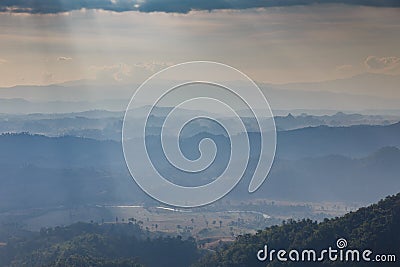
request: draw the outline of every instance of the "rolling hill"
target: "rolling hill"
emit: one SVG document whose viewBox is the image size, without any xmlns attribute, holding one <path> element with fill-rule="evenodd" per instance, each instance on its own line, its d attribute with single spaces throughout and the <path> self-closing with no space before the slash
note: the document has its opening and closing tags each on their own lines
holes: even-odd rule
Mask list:
<svg viewBox="0 0 400 267">
<path fill-rule="evenodd" d="M 373 252 L 371 259 L 378 255 L 395 255 L 397 261 L 399 260 L 400 238 L 400 194 L 385 198 L 378 203 L 351 213 L 339 218 L 330 219 L 320 223 L 305 219 L 300 221 L 288 221 L 279 226 L 274 226 L 253 234 L 240 235 L 234 243 L 222 247 L 214 254 L 209 254 L 198 262 L 195 266 L 213 267 L 264 266 L 272 267 L 283 266 L 348 266 L 352 267 L 377 266 L 398 266 L 397 262 L 365 262 L 361 261 L 357 262 L 329 261 L 326 256 L 324 261 L 314 262 L 296 262 L 290 261 L 284 262 L 276 260 L 270 261 L 259 261 L 256 253 L 266 245 L 270 248 L 290 250 L 295 249 L 299 251 L 306 249 L 312 249 L 319 252 L 328 247 L 336 248 L 336 241 L 343 237 L 349 246 L 345 249 L 356 249 L 360 251 L 368 249 Z"/>
</svg>

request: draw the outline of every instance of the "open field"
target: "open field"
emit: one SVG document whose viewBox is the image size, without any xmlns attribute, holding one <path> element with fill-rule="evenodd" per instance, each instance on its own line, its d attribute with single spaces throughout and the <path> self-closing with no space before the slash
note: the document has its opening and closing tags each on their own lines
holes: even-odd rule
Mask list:
<svg viewBox="0 0 400 267">
<path fill-rule="evenodd" d="M 272 225 L 279 224 L 284 220 L 292 219 L 309 218 L 316 220 L 321 220 L 326 217 L 335 217 L 358 208 L 357 204 L 351 205 L 340 203 L 297 203 L 281 201 L 274 201 L 263 199 L 249 202 L 221 202 L 204 208 L 186 209 L 176 209 L 165 206 L 123 205 L 90 205 L 74 207 L 67 207 L 61 206 L 49 209 L 35 209 L 11 211 L 0 213 L 0 223 L 14 224 L 18 227 L 31 230 L 39 230 L 43 227 L 51 227 L 59 225 L 68 225 L 79 221 L 97 223 L 124 223 L 135 222 L 140 224 L 143 229 L 151 233 L 174 236 L 179 235 L 186 237 L 192 236 L 196 238 L 200 247 L 211 248 L 222 242 L 229 242 L 234 240 L 236 236 L 247 233 L 254 233 L 256 229 L 263 229 Z"/>
</svg>

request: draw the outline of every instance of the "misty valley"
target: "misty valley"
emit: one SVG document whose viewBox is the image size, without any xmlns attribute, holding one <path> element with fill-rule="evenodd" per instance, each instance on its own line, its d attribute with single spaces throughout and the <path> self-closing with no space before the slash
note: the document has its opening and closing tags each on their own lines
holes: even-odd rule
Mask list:
<svg viewBox="0 0 400 267">
<path fill-rule="evenodd" d="M 214 253 L 222 253 L 239 245 L 245 236 L 253 234 L 262 229 L 271 229 L 289 221 L 295 228 L 298 220 L 310 219 L 312 227 L 324 227 L 327 219 L 342 221 L 341 216 L 354 212 L 387 196 L 400 192 L 399 174 L 400 170 L 400 128 L 399 117 L 339 113 L 321 116 L 302 114 L 276 117 L 278 143 L 275 161 L 267 180 L 259 190 L 249 195 L 247 189 L 250 175 L 256 164 L 257 150 L 251 150 L 249 164 L 242 180 L 228 195 L 213 204 L 197 208 L 181 209 L 162 204 L 145 194 L 132 179 L 125 164 L 120 138 L 121 112 L 92 111 L 80 113 L 16 115 L 1 114 L 0 158 L 1 174 L 0 201 L 0 266 L 9 266 L 140 266 L 188 266 L 192 264 L 203 266 L 216 266 Z M 202 123 L 200 132 L 188 129 L 179 140 L 182 149 L 191 158 L 199 157 L 197 148 L 200 140 L 207 137 L 213 139 L 221 151 L 229 150 L 229 138 L 210 125 Z M 162 163 L 164 159 L 155 152 L 154 162 L 160 162 L 160 170 L 175 183 L 187 186 L 195 186 L 212 182 L 223 170 L 228 159 L 224 156 L 216 157 L 214 166 L 194 179 L 187 179 L 184 173 L 173 173 L 172 169 Z M 160 249 L 169 255 L 177 253 L 180 246 L 189 251 L 182 261 L 152 261 L 147 250 Z M 259 133 L 249 132 L 236 135 L 247 134 L 256 147 Z M 118 250 L 122 243 L 127 249 L 117 254 L 103 251 Z M 157 136 L 150 135 L 154 140 L 150 148 L 156 150 Z M 231 259 L 225 266 L 242 266 Z M 166 110 L 160 110 L 157 116 L 162 120 Z M 173 135 L 165 140 L 174 142 Z M 177 245 L 172 248 L 171 242 Z M 131 235 L 133 239 L 125 239 Z"/>
</svg>

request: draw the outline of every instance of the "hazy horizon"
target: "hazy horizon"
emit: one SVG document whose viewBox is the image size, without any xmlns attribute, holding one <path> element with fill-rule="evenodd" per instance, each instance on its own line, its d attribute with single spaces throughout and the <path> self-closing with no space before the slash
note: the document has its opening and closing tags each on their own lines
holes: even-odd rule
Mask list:
<svg viewBox="0 0 400 267">
<path fill-rule="evenodd" d="M 85 88 L 73 92 L 76 96 L 96 99 L 100 93 L 104 99 L 116 97 L 114 87 L 124 87 L 123 98 L 130 97 L 136 87 L 151 75 L 167 66 L 188 61 L 199 60 L 218 61 L 232 66 L 244 72 L 262 87 L 272 87 L 293 93 L 306 91 L 322 93 L 314 96 L 313 102 L 326 101 L 332 92 L 343 99 L 349 95 L 370 97 L 363 106 L 371 107 L 372 98 L 376 98 L 378 108 L 385 100 L 390 108 L 396 108 L 394 101 L 400 102 L 400 92 L 396 86 L 400 80 L 400 34 L 399 7 L 384 1 L 366 6 L 343 2 L 339 4 L 308 4 L 314 1 L 305 1 L 303 5 L 295 6 L 277 2 L 264 7 L 252 2 L 228 8 L 209 3 L 210 7 L 196 6 L 173 10 L 178 6 L 171 6 L 171 10 L 161 3 L 137 2 L 138 8 L 128 8 L 124 1 L 119 1 L 108 6 L 81 6 L 57 5 L 47 9 L 45 4 L 34 7 L 20 3 L 13 6 L 2 5 L 0 16 L 0 98 L 13 98 L 10 87 L 23 85 L 36 86 L 63 85 L 66 91 L 73 87 L 92 87 L 91 94 L 85 95 Z M 297 107 L 290 96 L 285 98 L 291 108 L 307 108 L 307 103 Z M 23 96 L 28 99 L 35 96 L 35 89 L 31 89 Z M 337 110 L 347 109 L 338 105 Z M 45 97 L 38 92 L 37 98 Z"/>
</svg>

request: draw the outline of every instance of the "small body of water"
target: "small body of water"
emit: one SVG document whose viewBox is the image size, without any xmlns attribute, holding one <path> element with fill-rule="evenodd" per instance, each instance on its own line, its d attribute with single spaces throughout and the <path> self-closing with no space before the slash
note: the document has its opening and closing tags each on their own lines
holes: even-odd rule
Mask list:
<svg viewBox="0 0 400 267">
<path fill-rule="evenodd" d="M 264 219 L 268 219 L 272 217 L 271 216 L 267 214 L 261 212 L 255 211 L 234 210 L 233 210 L 230 210 L 226 211 L 217 211 L 219 212 L 238 213 L 249 213 L 263 216 Z M 154 208 L 167 211 L 184 213 L 188 213 L 192 212 L 192 210 L 186 209 L 178 209 L 169 207 L 157 206 L 158 207 L 154 207 Z M 116 208 L 145 208 L 144 206 L 140 205 L 110 205 L 108 206 L 96 205 L 96 207 Z"/>
<path fill-rule="evenodd" d="M 144 206 L 136 205 L 110 205 L 108 206 L 96 205 L 96 207 L 100 207 L 103 208 L 101 207 L 110 208 L 144 208 Z"/>
<path fill-rule="evenodd" d="M 268 219 L 272 217 L 267 214 L 256 211 L 248 211 L 236 210 L 232 210 L 230 211 L 226 211 L 229 213 L 248 213 L 255 214 L 263 216 L 264 219 Z"/>
<path fill-rule="evenodd" d="M 156 209 L 167 210 L 167 211 L 180 212 L 184 213 L 191 212 L 192 212 L 191 210 L 187 210 L 177 209 L 166 207 L 159 206 L 157 207 L 156 208 Z"/>
</svg>

